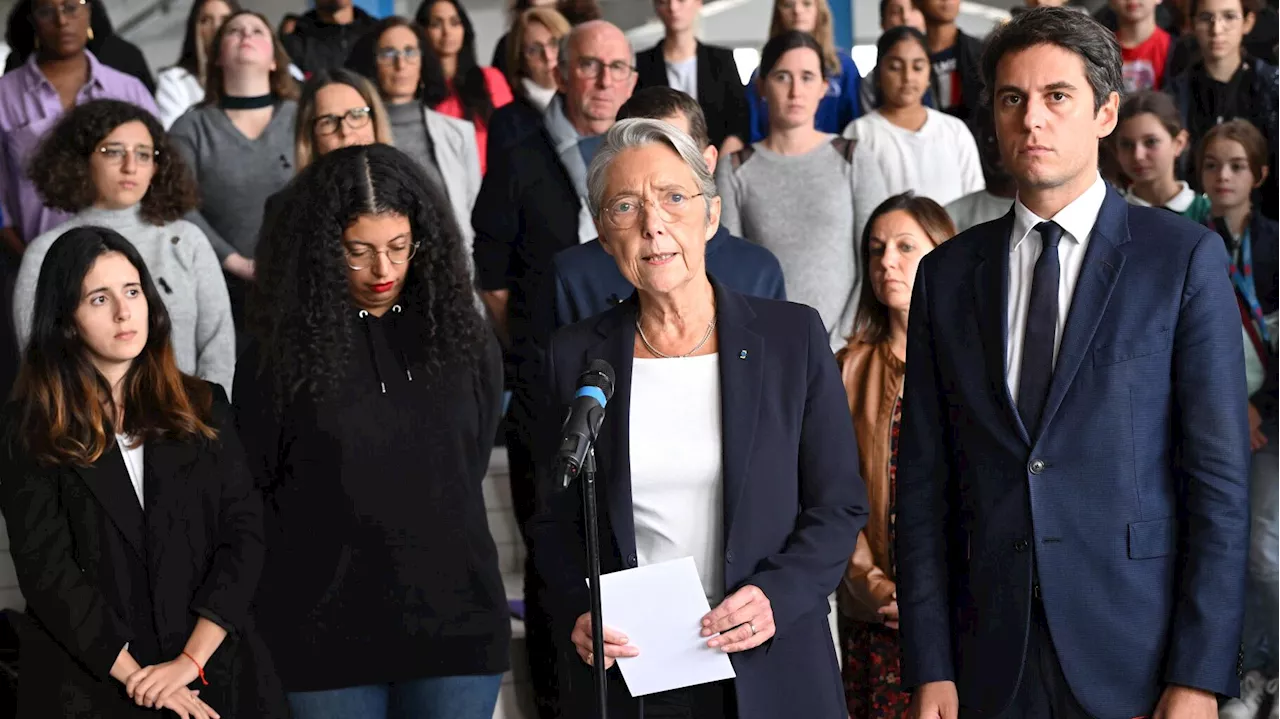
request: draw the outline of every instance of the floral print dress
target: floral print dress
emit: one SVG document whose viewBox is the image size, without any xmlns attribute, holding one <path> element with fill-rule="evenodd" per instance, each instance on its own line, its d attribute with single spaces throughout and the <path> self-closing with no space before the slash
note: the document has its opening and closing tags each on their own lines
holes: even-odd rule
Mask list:
<svg viewBox="0 0 1280 719">
<path fill-rule="evenodd" d="M 848 712 L 851 719 L 895 719 L 907 716 L 911 695 L 901 689 L 899 632 L 879 624 L 873 624 L 841 618 L 841 634 L 843 638 L 844 662 L 843 674 Z M 890 560 L 896 577 L 896 561 L 893 556 L 896 518 L 896 473 L 902 405 L 902 397 L 895 402 L 891 426 L 891 449 L 888 469 L 889 487 L 888 528 Z"/>
</svg>

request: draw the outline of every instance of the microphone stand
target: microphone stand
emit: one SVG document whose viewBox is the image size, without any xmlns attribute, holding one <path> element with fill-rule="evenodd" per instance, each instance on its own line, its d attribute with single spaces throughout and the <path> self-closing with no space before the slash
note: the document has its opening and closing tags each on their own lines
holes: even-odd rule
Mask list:
<svg viewBox="0 0 1280 719">
<path fill-rule="evenodd" d="M 593 645 L 593 666 L 598 714 L 599 719 L 607 719 L 607 677 L 604 650 L 601 588 L 600 547 L 596 493 L 596 467 L 593 443 L 589 448 L 582 468 L 584 521 L 586 525 L 587 555 L 591 601 L 591 614 Z"/>
</svg>

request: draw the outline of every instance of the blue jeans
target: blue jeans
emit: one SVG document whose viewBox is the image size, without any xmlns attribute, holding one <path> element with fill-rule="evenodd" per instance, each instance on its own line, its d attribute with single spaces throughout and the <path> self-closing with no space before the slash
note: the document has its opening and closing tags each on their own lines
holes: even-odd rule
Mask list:
<svg viewBox="0 0 1280 719">
<path fill-rule="evenodd" d="M 1250 501 L 1251 530 L 1243 643 L 1245 670 L 1260 669 L 1268 677 L 1276 676 L 1277 666 L 1278 603 L 1277 594 L 1280 579 L 1277 569 L 1277 549 L 1280 544 L 1277 534 L 1277 518 L 1280 507 L 1278 472 L 1277 426 L 1273 422 L 1263 428 L 1269 443 L 1254 454 L 1251 472 Z"/>
<path fill-rule="evenodd" d="M 288 693 L 288 701 L 294 719 L 492 719 L 501 685 L 502 674 L 489 675 L 436 677 L 386 684 L 361 686 L 332 690 Z"/>
</svg>

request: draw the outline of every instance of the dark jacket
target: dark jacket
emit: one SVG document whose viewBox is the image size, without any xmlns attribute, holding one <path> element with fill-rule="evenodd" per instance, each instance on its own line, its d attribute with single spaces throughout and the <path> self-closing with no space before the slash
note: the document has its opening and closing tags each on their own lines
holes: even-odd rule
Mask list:
<svg viewBox="0 0 1280 719">
<path fill-rule="evenodd" d="M 154 441 L 144 445 L 144 513 L 117 445 L 91 466 L 45 468 L 37 465 L 12 442 L 15 406 L 6 409 L 6 449 L 0 453 L 0 508 L 7 520 L 11 551 L 28 612 L 17 622 L 22 649 L 18 717 L 120 717 L 153 716 L 132 703 L 109 672 L 125 643 L 142 666 L 178 659 L 199 617 L 207 618 L 228 630 L 228 636 L 206 664 L 207 686 L 193 685 L 208 704 L 226 718 L 285 717 L 284 698 L 250 610 L 264 558 L 262 501 L 248 471 L 223 389 L 210 384 L 215 396 L 212 419 L 219 436 L 215 442 Z"/>
<path fill-rule="evenodd" d="M 283 38 L 282 43 L 292 62 L 308 76 L 323 70 L 330 70 L 343 67 L 355 42 L 376 24 L 378 20 L 356 6 L 353 21 L 345 25 L 330 24 L 321 20 L 315 10 L 308 11 L 298 20 L 293 33 Z"/>
<path fill-rule="evenodd" d="M 1009 240 L 1014 214 L 974 227 L 934 251 L 920 263 L 913 292 L 897 476 L 896 552 L 904 689 L 933 681 L 956 680 L 963 712 L 995 716 L 1014 698 L 1023 670 L 1035 596 L 1041 604 L 1066 682 L 1084 710 L 1098 717 L 1150 716 L 1165 686 L 1174 683 L 1230 696 L 1239 692 L 1240 644 L 1249 526 L 1249 448 L 1239 314 L 1227 274 L 1224 242 L 1214 233 L 1166 210 L 1130 206 L 1109 188 L 1087 245 L 1038 432 L 1030 436 L 1009 393 L 1006 370 Z"/>
<path fill-rule="evenodd" d="M 554 326 L 552 302 L 539 302 L 544 282 L 549 281 L 554 254 L 578 243 L 579 198 L 545 131 L 541 114 L 526 103 L 517 101 L 495 111 L 490 124 L 490 162 L 471 217 L 475 232 L 474 257 L 477 279 L 481 291 L 510 290 L 506 322 L 511 342 L 507 359 L 515 368 L 514 385 L 528 388 L 539 382 L 539 365 L 547 339 L 546 333 Z"/>
<path fill-rule="evenodd" d="M 961 84 L 961 104 L 944 111 L 959 118 L 972 126 L 976 121 L 975 114 L 981 106 L 981 93 L 983 85 L 980 63 L 983 45 L 980 39 L 968 35 L 961 31 L 957 31 L 956 44 L 956 64 Z M 930 91 L 939 108 L 944 104 L 939 84 L 939 80 L 931 71 L 930 78 Z"/>
<path fill-rule="evenodd" d="M 750 140 L 749 113 L 745 89 L 740 79 L 732 49 L 699 43 L 697 45 L 697 100 L 705 116 L 711 143 L 719 148 L 728 136 L 736 136 L 745 143 Z M 661 42 L 637 55 L 638 84 L 637 90 L 647 87 L 668 87 L 666 67 Z"/>
<path fill-rule="evenodd" d="M 1280 131 L 1280 73 L 1275 66 L 1254 58 L 1246 58 L 1243 71 L 1248 74 L 1243 80 L 1241 90 L 1243 97 L 1236 102 L 1243 114 L 1238 116 L 1255 125 L 1267 140 L 1270 154 L 1268 178 L 1259 192 L 1255 192 L 1255 200 L 1265 216 L 1276 220 L 1278 191 L 1277 178 L 1277 135 Z M 1186 128 L 1192 133 L 1191 144 L 1198 147 L 1204 131 L 1197 132 L 1195 118 L 1193 118 L 1196 87 L 1206 77 L 1203 63 L 1195 63 L 1184 72 L 1166 83 L 1165 91 L 1173 96 Z M 1180 161 L 1182 173 L 1193 188 L 1200 190 L 1200 180 L 1191 160 L 1192 152 L 1186 152 Z M 1236 118 L 1231 114 L 1216 113 L 1218 122 Z"/>
<path fill-rule="evenodd" d="M 1280 305 L 1280 234 L 1275 221 L 1265 218 L 1258 212 L 1254 212 L 1249 223 L 1253 275 L 1259 304 L 1263 313 L 1269 315 L 1275 313 Z M 1274 425 L 1280 412 L 1280 380 L 1277 375 L 1277 353 L 1268 346 L 1267 351 L 1261 358 L 1265 366 L 1266 378 L 1262 387 L 1250 397 L 1250 401 L 1259 412 L 1265 426 L 1269 423 Z M 1210 220 L 1204 223 L 1212 229 L 1218 220 Z M 1234 255 L 1236 248 L 1230 245 L 1227 250 Z M 1237 300 L 1244 301 L 1241 295 Z"/>
<path fill-rule="evenodd" d="M 777 635 L 756 649 L 730 655 L 737 677 L 734 683 L 740 719 L 772 719 L 789 716 L 811 719 L 846 719 L 847 709 L 828 622 L 828 596 L 836 587 L 867 517 L 866 496 L 858 470 L 858 454 L 846 397 L 822 322 L 814 309 L 795 304 L 744 296 L 715 283 L 723 436 L 723 570 L 726 595 L 748 584 L 758 587 L 770 599 Z M 601 498 L 600 525 L 602 571 L 606 573 L 638 566 L 629 456 L 631 383 L 638 303 L 634 298 L 588 320 L 563 328 L 553 338 L 548 357 L 549 395 L 558 409 L 571 402 L 579 373 L 593 359 L 607 360 L 616 372 L 615 389 L 596 443 Z M 566 647 L 574 620 L 589 609 L 580 500 L 576 490 L 558 493 L 528 529 L 536 560 L 548 588 L 548 603 L 557 639 Z M 611 672 L 610 716 L 638 719 L 642 703 L 631 698 L 616 671 Z M 589 667 L 578 661 L 571 666 L 574 694 L 590 703 Z M 543 447 L 554 447 L 557 424 L 550 424 Z"/>
<path fill-rule="evenodd" d="M 426 335 L 420 319 L 393 309 L 381 318 L 352 312 L 350 353 L 333 397 L 320 401 L 303 389 L 277 414 L 274 410 L 271 367 L 263 365 L 258 345 L 251 343 L 238 363 L 235 381 L 236 417 L 252 471 L 265 496 L 267 561 L 257 603 L 265 637 L 274 654 L 285 691 L 314 691 L 442 676 L 503 673 L 508 667 L 509 615 L 494 542 L 489 533 L 482 490 L 502 402 L 497 342 L 491 339 L 478 363 L 456 361 L 430 372 L 413 347 Z"/>
<path fill-rule="evenodd" d="M 634 292 L 634 288 L 621 274 L 614 259 L 606 253 L 598 239 L 560 251 L 554 258 L 555 329 L 586 319 L 622 302 Z M 785 285 L 780 263 L 768 249 L 732 235 L 722 225 L 707 243 L 705 253 L 707 272 L 730 289 L 741 294 L 785 301 Z"/>
</svg>

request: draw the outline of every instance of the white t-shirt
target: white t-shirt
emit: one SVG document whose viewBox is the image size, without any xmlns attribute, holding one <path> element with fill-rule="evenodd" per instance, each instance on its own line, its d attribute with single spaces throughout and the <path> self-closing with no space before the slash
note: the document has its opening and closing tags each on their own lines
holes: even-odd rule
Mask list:
<svg viewBox="0 0 1280 719">
<path fill-rule="evenodd" d="M 134 440 L 124 435 L 116 434 L 116 441 L 120 447 L 125 465 L 139 502 L 140 506 L 145 506 L 143 496 L 144 462 L 144 444 L 139 441 L 135 447 L 130 447 Z"/>
<path fill-rule="evenodd" d="M 205 92 L 198 79 L 184 68 L 175 66 L 163 70 L 158 74 L 155 98 L 161 123 L 165 129 L 169 130 L 175 121 L 189 109 L 204 100 Z"/>
<path fill-rule="evenodd" d="M 844 136 L 858 141 L 857 151 L 869 153 L 882 170 L 889 195 L 894 195 L 910 190 L 920 197 L 927 197 L 944 206 L 969 194 L 986 188 L 977 146 L 972 134 L 962 120 L 930 108 L 926 108 L 925 124 L 915 132 L 894 125 L 876 109 L 846 126 Z"/>
<path fill-rule="evenodd" d="M 633 509 L 638 565 L 642 566 L 692 556 L 710 604 L 715 607 L 724 595 L 723 487 L 721 401 L 718 354 L 694 357 L 665 359 L 634 359 L 630 414 L 630 458 Z"/>
<path fill-rule="evenodd" d="M 698 88 L 697 81 L 697 56 L 695 55 L 687 59 L 676 62 L 666 62 L 666 68 L 668 84 L 671 88 L 685 93 L 696 100 Z"/>
<path fill-rule="evenodd" d="M 984 189 L 978 192 L 972 193 L 945 205 L 945 209 L 955 225 L 958 233 L 963 232 L 977 225 L 997 219 L 1008 213 L 1014 202 L 1014 198 L 999 197 Z"/>
</svg>

